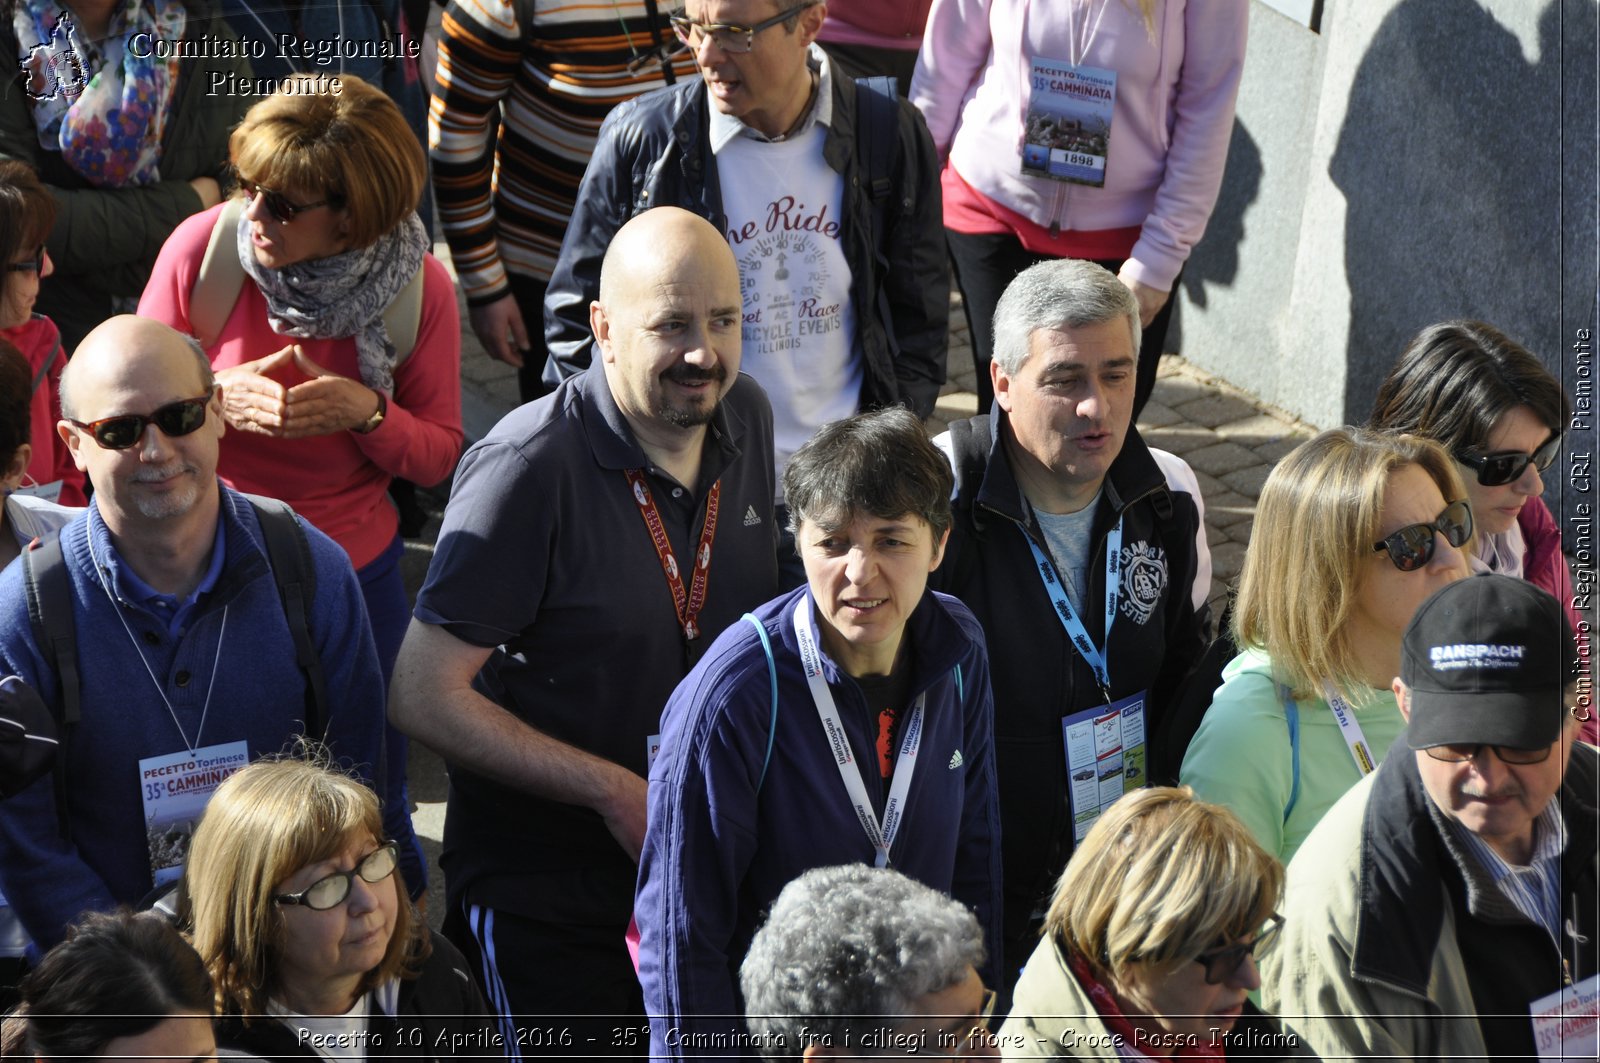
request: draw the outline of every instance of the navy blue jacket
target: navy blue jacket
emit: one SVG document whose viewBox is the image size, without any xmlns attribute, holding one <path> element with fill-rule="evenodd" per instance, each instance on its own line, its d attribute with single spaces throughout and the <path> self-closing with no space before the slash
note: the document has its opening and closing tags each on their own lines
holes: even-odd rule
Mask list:
<svg viewBox="0 0 1600 1063">
<path fill-rule="evenodd" d="M 665 1042 L 666 1029 L 688 1042 L 689 1056 L 722 1054 L 692 1041 L 696 1033 L 744 1032 L 736 971 L 768 907 L 786 884 L 810 868 L 873 861 L 875 852 L 852 809 L 802 670 L 791 613 L 809 589 L 802 587 L 755 610 L 770 639 L 778 678 L 775 715 L 769 661 L 753 625 L 744 620 L 729 627 L 674 692 L 663 715 L 662 750 L 650 773 L 649 812 L 635 911 L 641 935 L 639 972 L 652 1025 L 652 1057 L 679 1058 L 686 1048 Z M 973 907 L 989 942 L 989 985 L 999 966 L 1000 863 L 988 664 L 982 631 L 972 614 L 955 599 L 929 590 L 913 612 L 905 629 L 914 657 L 912 691 L 927 693 L 925 728 L 903 822 L 889 854 L 892 867 Z M 877 721 L 859 687 L 823 653 L 825 673 L 858 764 L 876 765 Z M 889 786 L 871 770 L 863 779 L 880 820 Z"/>
</svg>

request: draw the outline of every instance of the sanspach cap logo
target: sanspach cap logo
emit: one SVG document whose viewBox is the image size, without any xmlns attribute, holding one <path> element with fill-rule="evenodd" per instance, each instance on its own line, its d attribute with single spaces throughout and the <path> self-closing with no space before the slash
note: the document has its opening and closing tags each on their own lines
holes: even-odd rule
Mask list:
<svg viewBox="0 0 1600 1063">
<path fill-rule="evenodd" d="M 1442 671 L 1470 668 L 1500 669 L 1517 667 L 1526 656 L 1526 647 L 1521 645 L 1472 643 L 1438 645 L 1430 647 L 1430 663 L 1435 670 Z"/>
</svg>

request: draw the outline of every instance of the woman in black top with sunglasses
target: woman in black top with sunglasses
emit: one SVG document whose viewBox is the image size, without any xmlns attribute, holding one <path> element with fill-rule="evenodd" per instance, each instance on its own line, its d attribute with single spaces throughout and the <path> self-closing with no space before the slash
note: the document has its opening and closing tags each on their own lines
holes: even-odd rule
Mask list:
<svg viewBox="0 0 1600 1063">
<path fill-rule="evenodd" d="M 1436 443 L 1416 436 L 1393 436 L 1360 429 L 1334 429 L 1322 433 L 1283 458 L 1264 484 L 1234 603 L 1233 636 L 1242 652 L 1228 666 L 1182 762 L 1179 781 L 1238 814 L 1263 846 L 1286 863 L 1333 802 L 1377 765 L 1404 726 L 1390 686 L 1399 669 L 1401 637 L 1416 608 L 1433 592 L 1469 573 L 1465 552 L 1473 531 L 1472 513 L 1453 461 Z"/>
<path fill-rule="evenodd" d="M 1529 580 L 1566 604 L 1575 629 L 1580 617 L 1573 604 L 1570 574 L 1561 549 L 1559 527 L 1541 498 L 1544 474 L 1560 456 L 1562 431 L 1571 418 L 1571 406 L 1561 386 L 1532 353 L 1488 323 L 1462 320 L 1429 325 L 1412 340 L 1380 387 L 1369 426 L 1384 431 L 1413 433 L 1438 441 L 1456 459 L 1473 509 L 1477 533 L 1470 561 L 1475 571 L 1494 571 Z M 1583 738 L 1593 744 L 1600 735 L 1600 720 L 1586 723 Z"/>
</svg>

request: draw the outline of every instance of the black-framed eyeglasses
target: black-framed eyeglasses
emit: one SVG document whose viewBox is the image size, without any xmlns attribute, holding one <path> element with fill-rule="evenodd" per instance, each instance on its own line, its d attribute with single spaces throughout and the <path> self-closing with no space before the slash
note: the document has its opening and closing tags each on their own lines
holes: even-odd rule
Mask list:
<svg viewBox="0 0 1600 1063">
<path fill-rule="evenodd" d="M 240 178 L 239 187 L 246 197 L 252 199 L 259 195 L 263 200 L 269 214 L 280 223 L 287 224 L 293 222 L 298 215 L 312 209 L 331 206 L 335 201 L 326 199 L 304 204 L 297 204 L 291 201 L 283 194 Z"/>
<path fill-rule="evenodd" d="M 349 895 L 353 880 L 358 874 L 364 882 L 375 884 L 384 880 L 394 873 L 398 863 L 397 842 L 390 840 L 381 844 L 379 848 L 365 857 L 351 870 L 334 872 L 318 880 L 299 893 L 276 895 L 273 900 L 280 905 L 302 905 L 316 911 L 330 910 L 343 903 Z"/>
<path fill-rule="evenodd" d="M 45 250 L 42 244 L 35 252 L 31 258 L 16 262 L 12 262 L 5 265 L 5 272 L 30 272 L 42 274 L 45 256 Z"/>
<path fill-rule="evenodd" d="M 1483 750 L 1491 750 L 1504 763 L 1514 765 L 1528 765 L 1541 763 L 1548 759 L 1552 746 L 1546 746 L 1535 749 L 1528 749 L 1486 744 L 1447 744 L 1437 746 L 1425 747 L 1424 751 L 1431 759 L 1448 763 L 1462 763 L 1475 760 Z"/>
<path fill-rule="evenodd" d="M 707 36 L 721 51 L 733 53 L 746 53 L 752 50 L 755 35 L 781 22 L 814 5 L 818 0 L 804 0 L 759 23 L 748 27 L 731 24 L 701 23 L 691 20 L 681 11 L 668 16 L 676 36 L 691 49 L 697 51 Z"/>
<path fill-rule="evenodd" d="M 1246 957 L 1266 952 L 1276 939 L 1284 923 L 1284 918 L 1275 912 L 1251 942 L 1223 946 L 1202 952 L 1194 958 L 1205 967 L 1205 980 L 1208 984 L 1219 985 L 1231 978 L 1243 964 Z"/>
<path fill-rule="evenodd" d="M 1559 452 L 1561 436 L 1559 432 L 1555 432 L 1532 454 L 1517 450 L 1502 451 L 1480 454 L 1466 452 L 1455 454 L 1457 461 L 1475 470 L 1478 483 L 1486 487 L 1502 486 L 1514 482 L 1522 476 L 1529 464 L 1533 464 L 1541 473 L 1547 470 L 1554 462 Z"/>
<path fill-rule="evenodd" d="M 126 414 L 85 422 L 69 419 L 69 423 L 79 429 L 90 433 L 98 445 L 105 449 L 120 450 L 135 446 L 143 438 L 147 425 L 154 424 L 168 437 L 175 438 L 193 433 L 205 423 L 207 410 L 212 396 L 208 394 L 200 397 L 182 400 L 165 405 L 148 415 Z"/>
<path fill-rule="evenodd" d="M 1428 563 L 1433 556 L 1435 548 L 1435 532 L 1442 534 L 1451 546 L 1458 548 L 1466 543 L 1473 531 L 1473 518 L 1469 503 L 1465 500 L 1458 500 L 1447 505 L 1434 521 L 1414 524 L 1403 527 L 1374 545 L 1373 552 L 1387 551 L 1394 566 L 1403 572 L 1415 571 Z"/>
</svg>

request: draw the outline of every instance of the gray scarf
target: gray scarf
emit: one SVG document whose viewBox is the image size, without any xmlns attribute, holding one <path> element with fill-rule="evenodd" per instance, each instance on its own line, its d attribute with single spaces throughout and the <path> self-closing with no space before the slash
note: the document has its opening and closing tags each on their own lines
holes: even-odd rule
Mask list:
<svg viewBox="0 0 1600 1063">
<path fill-rule="evenodd" d="M 267 303 L 269 325 L 281 335 L 305 338 L 334 339 L 352 336 L 357 346 L 360 379 L 365 385 L 392 397 L 396 351 L 383 324 L 383 314 L 396 296 L 415 277 L 429 245 L 424 227 L 414 211 L 371 245 L 277 269 L 262 266 L 254 256 L 249 219 L 241 212 L 237 233 L 238 254 L 245 273 L 256 283 Z"/>
</svg>

